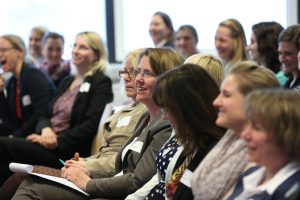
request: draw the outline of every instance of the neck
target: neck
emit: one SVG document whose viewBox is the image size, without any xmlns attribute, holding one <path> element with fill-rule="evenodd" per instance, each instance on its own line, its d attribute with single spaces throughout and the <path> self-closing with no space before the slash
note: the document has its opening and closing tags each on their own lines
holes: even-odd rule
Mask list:
<svg viewBox="0 0 300 200">
<path fill-rule="evenodd" d="M 150 103 L 145 103 L 146 106 L 148 110 L 150 117 L 150 121 L 152 121 L 160 111 L 160 107 L 159 107 L 153 102 L 154 103 L 150 102 L 152 103 L 148 102 Z"/>
<path fill-rule="evenodd" d="M 23 61 L 19 61 L 16 65 L 14 70 L 13 73 L 16 78 L 19 79 L 20 77 L 21 72 L 23 64 Z"/>
<path fill-rule="evenodd" d="M 77 66 L 77 76 L 84 77 L 84 75 L 93 67 L 91 66 L 87 67 L 85 66 L 84 66 L 80 67 L 82 66 Z"/>
</svg>

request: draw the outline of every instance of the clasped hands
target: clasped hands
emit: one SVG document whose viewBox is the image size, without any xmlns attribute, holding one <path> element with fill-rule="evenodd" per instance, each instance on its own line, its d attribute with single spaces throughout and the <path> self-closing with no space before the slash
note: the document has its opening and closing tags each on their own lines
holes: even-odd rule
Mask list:
<svg viewBox="0 0 300 200">
<path fill-rule="evenodd" d="M 26 140 L 31 141 L 31 142 L 41 144 L 39 145 L 43 146 L 48 149 L 53 149 L 57 148 L 58 145 L 57 140 L 57 134 L 51 128 L 47 127 L 42 129 L 41 135 L 35 133 L 31 134 L 26 137 Z"/>
</svg>

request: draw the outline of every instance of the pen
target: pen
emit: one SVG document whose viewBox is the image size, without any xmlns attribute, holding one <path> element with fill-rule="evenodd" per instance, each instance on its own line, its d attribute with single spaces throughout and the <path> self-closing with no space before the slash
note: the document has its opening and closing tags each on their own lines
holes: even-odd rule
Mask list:
<svg viewBox="0 0 300 200">
<path fill-rule="evenodd" d="M 63 160 L 59 159 L 59 160 L 64 167 L 65 165 L 65 164 Z"/>
</svg>

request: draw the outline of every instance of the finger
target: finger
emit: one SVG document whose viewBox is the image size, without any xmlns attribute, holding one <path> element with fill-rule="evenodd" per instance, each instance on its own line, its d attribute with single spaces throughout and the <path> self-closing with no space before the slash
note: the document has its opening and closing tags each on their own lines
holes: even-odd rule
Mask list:
<svg viewBox="0 0 300 200">
<path fill-rule="evenodd" d="M 74 155 L 74 159 L 75 161 L 79 161 L 79 153 L 77 151 Z"/>
</svg>

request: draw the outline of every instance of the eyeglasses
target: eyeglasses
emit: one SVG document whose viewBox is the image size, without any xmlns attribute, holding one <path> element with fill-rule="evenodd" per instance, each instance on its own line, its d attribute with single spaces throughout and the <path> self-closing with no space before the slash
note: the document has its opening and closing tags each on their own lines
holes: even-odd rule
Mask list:
<svg viewBox="0 0 300 200">
<path fill-rule="evenodd" d="M 132 71 L 120 70 L 119 72 L 119 76 L 123 78 L 125 78 L 126 75 L 131 78 L 134 78 L 135 76 L 134 71 Z"/>
<path fill-rule="evenodd" d="M 155 76 L 152 72 L 148 71 L 141 72 L 141 70 L 137 70 L 139 69 L 133 71 L 133 72 L 136 78 L 139 74 L 140 75 L 145 78 L 150 78 Z"/>
<path fill-rule="evenodd" d="M 0 53 L 4 53 L 8 51 L 8 50 L 15 49 L 12 47 L 9 47 L 5 48 L 0 48 Z"/>
</svg>

